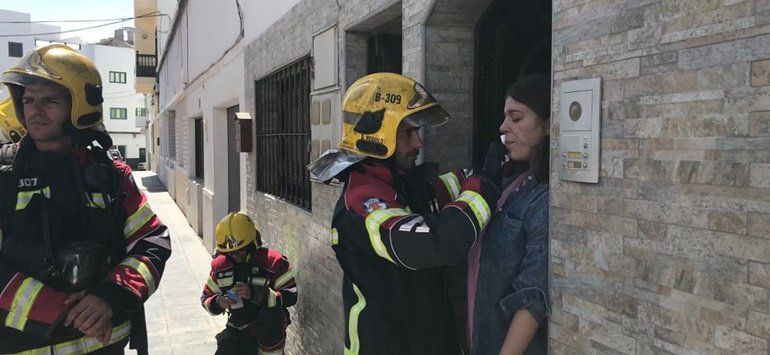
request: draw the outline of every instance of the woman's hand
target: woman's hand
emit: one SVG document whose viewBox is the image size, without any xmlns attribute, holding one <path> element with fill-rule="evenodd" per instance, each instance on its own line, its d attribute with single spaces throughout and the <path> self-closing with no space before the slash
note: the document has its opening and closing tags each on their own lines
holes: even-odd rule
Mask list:
<svg viewBox="0 0 770 355">
<path fill-rule="evenodd" d="M 533 337 L 539 326 L 539 324 L 529 311 L 525 309 L 520 309 L 515 313 L 499 355 L 518 355 L 523 354 Z"/>
</svg>

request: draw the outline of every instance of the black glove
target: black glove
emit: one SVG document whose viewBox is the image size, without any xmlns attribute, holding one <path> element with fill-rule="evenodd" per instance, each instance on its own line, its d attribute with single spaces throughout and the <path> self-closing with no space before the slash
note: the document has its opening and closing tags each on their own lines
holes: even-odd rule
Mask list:
<svg viewBox="0 0 770 355">
<path fill-rule="evenodd" d="M 260 310 L 259 314 L 252 325 L 256 328 L 256 334 L 259 344 L 268 347 L 273 347 L 283 341 L 285 337 L 286 319 L 285 312 L 282 307 L 267 307 Z"/>
<path fill-rule="evenodd" d="M 463 190 L 468 189 L 476 191 L 482 196 L 489 206 L 490 210 L 494 211 L 501 192 L 499 184 L 494 182 L 482 174 L 477 174 L 467 179 L 463 186 Z"/>
<path fill-rule="evenodd" d="M 11 165 L 13 162 L 15 156 L 18 149 L 18 144 L 14 143 L 8 143 L 4 142 L 0 144 L 0 165 Z"/>
<path fill-rule="evenodd" d="M 482 167 L 481 174 L 499 187 L 502 182 L 502 165 L 505 161 L 505 158 L 507 154 L 507 150 L 504 144 L 500 140 L 496 139 L 491 142 L 488 148 Z"/>
</svg>

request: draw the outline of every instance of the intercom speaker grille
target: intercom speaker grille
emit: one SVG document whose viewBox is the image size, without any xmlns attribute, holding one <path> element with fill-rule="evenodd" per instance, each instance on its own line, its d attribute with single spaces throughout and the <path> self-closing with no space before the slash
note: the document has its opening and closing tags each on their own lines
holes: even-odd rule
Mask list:
<svg viewBox="0 0 770 355">
<path fill-rule="evenodd" d="M 579 135 L 575 135 L 565 134 L 564 133 L 562 143 L 563 145 L 562 150 L 567 151 L 575 151 L 580 150 L 580 139 Z"/>
</svg>

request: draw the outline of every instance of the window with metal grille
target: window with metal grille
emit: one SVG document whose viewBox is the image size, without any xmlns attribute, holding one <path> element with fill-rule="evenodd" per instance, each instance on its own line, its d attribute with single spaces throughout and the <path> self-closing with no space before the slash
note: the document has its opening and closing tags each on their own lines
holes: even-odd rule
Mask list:
<svg viewBox="0 0 770 355">
<path fill-rule="evenodd" d="M 115 119 L 126 120 L 127 118 L 127 109 L 125 108 L 110 108 L 110 119 Z"/>
<path fill-rule="evenodd" d="M 385 72 L 398 73 L 402 73 L 402 36 L 395 34 L 378 33 L 370 36 L 368 39 L 368 45 L 367 68 L 369 73 Z"/>
<path fill-rule="evenodd" d="M 257 190 L 274 195 L 307 210 L 311 210 L 311 193 L 309 175 L 306 167 L 309 163 L 310 122 L 309 123 L 311 57 L 307 56 L 255 82 L 256 120 L 256 186 Z"/>
<path fill-rule="evenodd" d="M 166 132 L 167 132 L 166 138 L 167 144 L 166 143 L 167 148 L 166 149 L 167 157 L 172 159 L 176 159 L 176 130 L 175 115 L 175 111 L 169 109 L 167 116 L 168 118 L 166 122 L 167 128 Z"/>
<path fill-rule="evenodd" d="M 141 108 L 137 107 L 135 110 L 135 115 L 138 117 L 146 117 L 147 115 L 147 109 L 145 108 Z"/>
<path fill-rule="evenodd" d="M 127 73 L 123 72 L 110 71 L 109 74 L 109 79 L 110 83 L 126 83 L 126 74 Z"/>
</svg>

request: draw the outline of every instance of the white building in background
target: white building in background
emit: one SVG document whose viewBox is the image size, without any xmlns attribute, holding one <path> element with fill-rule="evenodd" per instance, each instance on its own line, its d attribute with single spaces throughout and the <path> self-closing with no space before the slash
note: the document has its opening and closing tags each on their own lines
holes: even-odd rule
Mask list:
<svg viewBox="0 0 770 355">
<path fill-rule="evenodd" d="M 80 50 L 82 41 L 77 37 L 62 39 L 60 34 L 61 28 L 56 26 L 38 23 L 30 23 L 31 19 L 31 15 L 27 13 L 13 11 L 0 9 L 0 34 L 6 35 L 19 35 L 8 37 L 0 37 L 0 72 L 16 64 L 20 58 L 30 50 L 42 44 L 57 42 L 58 43 L 64 43 L 76 49 Z M 0 88 L 0 100 L 8 96 L 4 86 Z"/>
<path fill-rule="evenodd" d="M 46 33 L 58 33 L 61 27 L 36 23 L 29 23 L 31 20 L 31 15 L 27 13 L 18 12 L 0 9 L 0 34 L 7 35 L 19 35 L 21 36 L 4 37 L 0 37 L 0 68 L 3 70 L 13 65 L 28 51 L 36 47 L 36 40 L 41 40 L 60 41 L 60 35 L 56 34 L 43 34 Z M 9 23 L 11 22 L 26 22 L 24 23 Z"/>
<path fill-rule="evenodd" d="M 119 39 L 105 40 L 103 44 L 83 44 L 79 37 L 62 38 L 60 34 L 61 27 L 31 22 L 31 14 L 0 9 L 0 34 L 20 36 L 0 37 L 0 72 L 16 64 L 21 57 L 34 48 L 52 43 L 62 43 L 82 52 L 96 64 L 103 81 L 104 111 L 104 124 L 111 135 L 115 146 L 120 150 L 123 157 L 129 165 L 136 168 L 137 163 L 145 161 L 147 144 L 144 131 L 146 117 L 148 117 L 145 95 L 136 93 L 134 86 L 136 81 L 135 70 L 135 52 L 132 45 Z M 3 85 L 0 89 L 0 101 L 8 95 Z M 140 117 L 138 124 L 136 118 Z"/>
<path fill-rule="evenodd" d="M 145 134 L 137 124 L 137 117 L 147 117 L 147 109 L 144 95 L 136 93 L 134 88 L 135 74 L 135 52 L 132 45 L 117 39 L 102 41 L 108 44 L 84 44 L 81 52 L 96 64 L 102 78 L 104 103 L 103 107 L 104 125 L 111 136 L 114 144 L 125 160 L 132 168 L 136 168 L 137 163 L 146 161 L 146 143 Z"/>
</svg>

